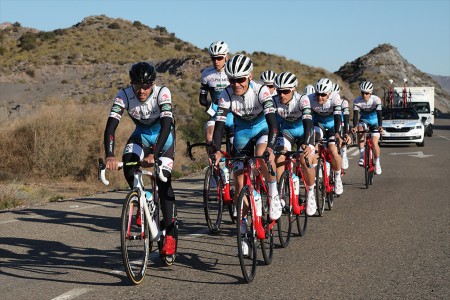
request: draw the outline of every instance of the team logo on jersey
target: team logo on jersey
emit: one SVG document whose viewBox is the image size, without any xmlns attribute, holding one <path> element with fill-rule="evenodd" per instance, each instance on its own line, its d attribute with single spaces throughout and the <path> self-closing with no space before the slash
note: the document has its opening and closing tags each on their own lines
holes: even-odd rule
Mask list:
<svg viewBox="0 0 450 300">
<path fill-rule="evenodd" d="M 264 99 L 270 96 L 270 93 L 269 92 L 265 92 L 264 91 L 263 96 Z"/>
<path fill-rule="evenodd" d="M 225 101 L 223 97 L 221 98 L 219 98 L 218 104 L 219 106 L 223 104 Z"/>
<path fill-rule="evenodd" d="M 116 97 L 114 101 L 114 103 L 119 105 L 123 107 L 124 105 L 123 99 L 119 97 Z"/>
<path fill-rule="evenodd" d="M 170 98 L 169 94 L 166 94 L 166 93 L 162 95 L 161 100 L 164 101 L 170 99 Z"/>
</svg>

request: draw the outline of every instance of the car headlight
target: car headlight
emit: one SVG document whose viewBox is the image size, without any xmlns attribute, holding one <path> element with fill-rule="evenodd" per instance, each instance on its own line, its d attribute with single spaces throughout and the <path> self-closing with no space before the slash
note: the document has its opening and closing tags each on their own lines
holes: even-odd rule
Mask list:
<svg viewBox="0 0 450 300">
<path fill-rule="evenodd" d="M 422 129 L 422 126 L 419 125 L 414 128 L 418 129 Z"/>
</svg>

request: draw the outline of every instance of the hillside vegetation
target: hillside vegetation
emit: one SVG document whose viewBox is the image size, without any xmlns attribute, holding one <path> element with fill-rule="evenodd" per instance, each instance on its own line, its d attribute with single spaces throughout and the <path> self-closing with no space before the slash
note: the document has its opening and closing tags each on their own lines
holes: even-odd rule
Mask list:
<svg viewBox="0 0 450 300">
<path fill-rule="evenodd" d="M 158 72 L 157 84 L 168 86 L 172 92 L 177 130 L 177 152 L 174 170 L 174 178 L 185 176 L 200 170 L 206 165 L 204 150 L 200 149 L 197 153 L 199 159 L 194 163 L 185 157 L 186 141 L 202 141 L 206 115 L 203 108 L 198 103 L 200 73 L 210 62 L 206 48 L 201 49 L 187 42 L 181 40 L 161 26 L 151 28 L 138 21 L 112 19 L 102 15 L 87 17 L 73 27 L 46 32 L 22 27 L 19 23 L 2 24 L 0 32 L 0 89 L 0 125 L 0 209 L 38 201 L 51 201 L 107 189 L 96 180 L 97 171 L 96 164 L 98 157 L 103 157 L 103 132 L 112 101 L 118 90 L 129 84 L 128 71 L 133 62 L 145 60 L 154 64 Z M 351 100 L 357 92 L 356 82 L 364 76 L 371 80 L 371 74 L 352 69 L 334 74 L 320 68 L 314 68 L 286 58 L 262 52 L 247 53 L 254 63 L 254 76 L 257 81 L 261 72 L 269 68 L 277 72 L 288 71 L 295 73 L 299 80 L 299 90 L 325 76 L 340 84 L 343 96 Z M 125 142 L 133 127 L 129 117 L 124 117 L 117 131 L 116 154 L 119 158 Z M 113 188 L 126 188 L 121 172 L 110 174 Z M 348 79 L 347 74 L 358 74 L 362 74 Z"/>
</svg>

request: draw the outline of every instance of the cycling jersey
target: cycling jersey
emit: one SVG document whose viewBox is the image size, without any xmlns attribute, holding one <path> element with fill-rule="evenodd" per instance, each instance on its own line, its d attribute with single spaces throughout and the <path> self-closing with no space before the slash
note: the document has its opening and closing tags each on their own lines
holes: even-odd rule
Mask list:
<svg viewBox="0 0 450 300">
<path fill-rule="evenodd" d="M 305 144 L 313 144 L 313 139 L 310 139 L 311 136 L 312 122 L 311 108 L 309 98 L 305 95 L 301 95 L 294 91 L 293 98 L 286 104 L 281 103 L 281 99 L 278 95 L 274 97 L 274 101 L 276 108 L 277 116 L 277 120 L 280 125 L 281 132 L 283 133 L 283 136 L 278 138 L 277 145 L 284 145 L 285 143 L 284 138 L 292 145 L 294 140 L 301 141 L 304 139 L 304 133 L 307 133 Z"/>
<path fill-rule="evenodd" d="M 222 133 L 227 114 L 232 111 L 234 119 L 234 149 L 239 152 L 246 151 L 253 151 L 253 144 L 259 143 L 257 140 L 261 137 L 268 134 L 268 147 L 273 149 L 276 140 L 277 128 L 274 103 L 269 90 L 266 86 L 251 81 L 247 91 L 241 96 L 234 95 L 231 86 L 223 90 L 218 103 L 219 107 L 215 118 L 216 126 L 214 131 L 213 140 L 216 148 L 220 149 Z"/>
<path fill-rule="evenodd" d="M 340 133 L 342 105 L 342 100 L 337 92 L 332 92 L 325 103 L 319 104 L 316 98 L 316 94 L 311 94 L 307 96 L 309 98 L 311 106 L 314 126 L 318 126 L 319 122 L 324 128 L 328 130 L 330 136 L 335 134 L 333 133 Z"/>
<path fill-rule="evenodd" d="M 167 151 L 174 142 L 174 138 L 171 131 L 173 121 L 171 93 L 167 87 L 154 86 L 152 93 L 145 102 L 141 102 L 135 95 L 131 86 L 119 91 L 112 106 L 105 131 L 105 149 L 106 157 L 114 157 L 115 135 L 115 131 L 122 117 L 124 111 L 126 110 L 136 126 L 135 130 L 132 134 L 130 139 L 144 146 L 149 147 L 155 144 L 154 152 L 157 156 L 162 150 Z M 127 146 L 125 151 L 130 150 L 130 146 Z"/>
<path fill-rule="evenodd" d="M 211 118 L 206 122 L 206 127 L 214 126 L 214 117 L 217 110 L 217 105 L 220 94 L 224 88 L 229 85 L 228 77 L 226 75 L 224 71 L 219 72 L 212 66 L 206 68 L 202 71 L 201 78 L 201 83 L 199 101 L 201 105 L 207 107 L 207 112 Z M 232 114 L 228 114 L 225 126 L 227 127 L 229 132 L 233 126 L 233 121 Z M 207 100 L 208 92 L 211 97 L 211 101 Z"/>
<path fill-rule="evenodd" d="M 367 122 L 370 126 L 374 127 L 378 126 L 382 127 L 382 103 L 380 98 L 375 95 L 371 95 L 368 101 L 366 102 L 361 95 L 354 99 L 353 106 L 354 112 L 353 121 L 353 125 L 356 127 L 358 123 L 358 116 L 360 111 L 361 117 L 360 115 L 359 121 L 363 121 Z"/>
</svg>

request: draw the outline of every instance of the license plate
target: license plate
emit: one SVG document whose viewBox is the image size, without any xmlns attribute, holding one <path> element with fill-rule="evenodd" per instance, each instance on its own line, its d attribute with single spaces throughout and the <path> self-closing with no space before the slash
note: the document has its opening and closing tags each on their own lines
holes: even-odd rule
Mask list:
<svg viewBox="0 0 450 300">
<path fill-rule="evenodd" d="M 401 137 L 406 136 L 406 133 L 390 133 L 390 136 L 395 137 Z"/>
</svg>

